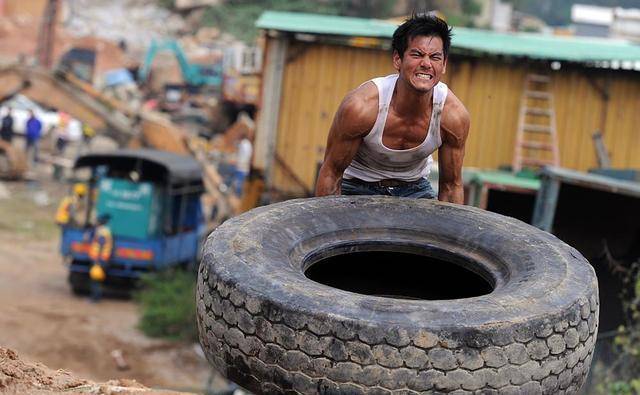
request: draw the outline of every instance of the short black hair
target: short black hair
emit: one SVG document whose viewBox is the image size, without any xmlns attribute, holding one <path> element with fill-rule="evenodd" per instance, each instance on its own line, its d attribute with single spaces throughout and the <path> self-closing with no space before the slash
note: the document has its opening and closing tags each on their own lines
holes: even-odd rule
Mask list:
<svg viewBox="0 0 640 395">
<path fill-rule="evenodd" d="M 443 50 L 445 59 L 448 56 L 452 34 L 451 32 L 452 28 L 442 19 L 432 14 L 427 13 L 413 14 L 408 19 L 395 30 L 392 41 L 392 52 L 396 52 L 402 57 L 408 46 L 410 40 L 418 36 L 436 36 L 440 37 L 443 43 Z"/>
</svg>

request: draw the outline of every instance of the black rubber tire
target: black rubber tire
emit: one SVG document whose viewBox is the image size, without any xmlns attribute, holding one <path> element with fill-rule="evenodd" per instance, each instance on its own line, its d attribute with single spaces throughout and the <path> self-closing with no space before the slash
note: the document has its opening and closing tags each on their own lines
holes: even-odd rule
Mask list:
<svg viewBox="0 0 640 395">
<path fill-rule="evenodd" d="M 552 235 L 519 221 L 471 207 L 453 205 L 429 200 L 350 196 L 294 200 L 252 210 L 223 224 L 208 237 L 199 271 L 196 300 L 200 340 L 209 361 L 226 377 L 255 393 L 350 394 L 406 394 L 429 393 L 472 394 L 577 394 L 588 373 L 597 336 L 599 300 L 594 268 L 575 250 Z M 496 287 L 490 294 L 472 298 L 437 301 L 395 299 L 362 295 L 332 288 L 307 279 L 302 272 L 321 251 L 356 250 L 360 244 L 374 250 L 389 250 L 390 244 L 432 251 L 447 251 L 477 262 Z"/>
<path fill-rule="evenodd" d="M 89 295 L 90 292 L 89 277 L 87 273 L 70 272 L 68 278 L 72 293 L 77 296 L 84 296 Z"/>
</svg>

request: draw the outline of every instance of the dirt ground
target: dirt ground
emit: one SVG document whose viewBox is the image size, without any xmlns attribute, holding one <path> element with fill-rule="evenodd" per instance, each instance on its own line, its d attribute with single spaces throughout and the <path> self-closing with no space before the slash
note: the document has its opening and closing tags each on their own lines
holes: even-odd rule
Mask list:
<svg viewBox="0 0 640 395">
<path fill-rule="evenodd" d="M 67 281 L 67 271 L 58 252 L 58 230 L 53 223 L 53 216 L 59 199 L 68 191 L 67 186 L 52 181 L 43 170 L 35 178 L 40 181 L 22 182 L 3 182 L 10 195 L 7 199 L 0 197 L 0 318 L 0 348 L 14 350 L 23 361 L 39 361 L 53 370 L 62 369 L 80 378 L 101 382 L 116 379 L 132 379 L 148 387 L 203 393 L 211 372 L 209 365 L 198 352 L 199 346 L 192 344 L 184 344 L 148 338 L 136 328 L 138 317 L 137 305 L 131 300 L 105 300 L 98 304 L 90 304 L 87 299 L 72 295 Z M 119 370 L 111 354 L 120 349 L 130 369 Z M 216 373 L 212 388 L 225 386 L 222 380 Z M 0 368 L 4 361 L 0 357 Z"/>
</svg>

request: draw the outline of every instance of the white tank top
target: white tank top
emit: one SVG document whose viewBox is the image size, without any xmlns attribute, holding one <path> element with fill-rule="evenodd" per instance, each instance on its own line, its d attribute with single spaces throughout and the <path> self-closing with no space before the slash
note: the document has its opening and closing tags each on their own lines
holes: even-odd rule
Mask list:
<svg viewBox="0 0 640 395">
<path fill-rule="evenodd" d="M 441 146 L 440 121 L 448 90 L 448 86 L 440 81 L 433 89 L 433 107 L 426 139 L 419 145 L 410 149 L 398 150 L 385 147 L 382 141 L 383 133 L 398 74 L 394 74 L 384 77 L 377 78 L 370 80 L 378 87 L 379 99 L 378 116 L 372 129 L 365 137 L 349 167 L 345 170 L 343 178 L 347 179 L 356 178 L 369 182 L 379 181 L 385 179 L 394 179 L 406 181 L 416 181 L 429 175 L 433 160 L 431 154 Z"/>
</svg>

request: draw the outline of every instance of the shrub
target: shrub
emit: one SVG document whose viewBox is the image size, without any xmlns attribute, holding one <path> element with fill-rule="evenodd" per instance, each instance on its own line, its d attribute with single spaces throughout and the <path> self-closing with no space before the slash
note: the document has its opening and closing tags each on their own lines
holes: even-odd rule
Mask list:
<svg viewBox="0 0 640 395">
<path fill-rule="evenodd" d="M 142 289 L 136 293 L 135 298 L 140 306 L 141 314 L 138 326 L 147 336 L 165 338 L 173 340 L 197 341 L 195 292 L 196 279 L 194 274 L 183 270 L 169 270 L 146 275 L 142 278 Z"/>
</svg>

